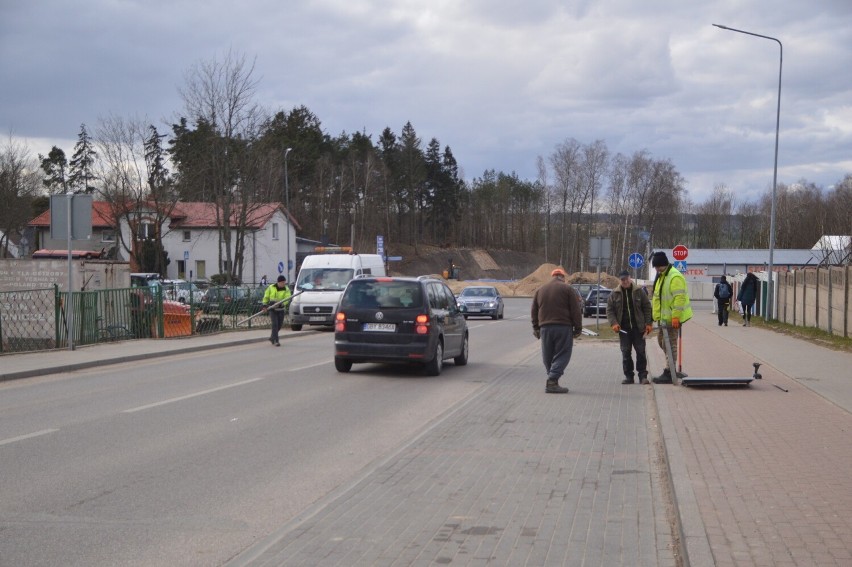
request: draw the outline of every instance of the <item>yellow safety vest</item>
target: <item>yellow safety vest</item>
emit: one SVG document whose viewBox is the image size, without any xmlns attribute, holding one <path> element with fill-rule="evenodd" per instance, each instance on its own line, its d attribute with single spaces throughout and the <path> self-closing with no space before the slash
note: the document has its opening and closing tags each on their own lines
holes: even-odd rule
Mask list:
<svg viewBox="0 0 852 567">
<path fill-rule="evenodd" d="M 685 278 L 675 267 L 669 266 L 662 276 L 657 279 L 655 283 L 652 302 L 654 320 L 670 324 L 673 318 L 679 319 L 680 323 L 686 322 L 693 316 Z"/>
</svg>

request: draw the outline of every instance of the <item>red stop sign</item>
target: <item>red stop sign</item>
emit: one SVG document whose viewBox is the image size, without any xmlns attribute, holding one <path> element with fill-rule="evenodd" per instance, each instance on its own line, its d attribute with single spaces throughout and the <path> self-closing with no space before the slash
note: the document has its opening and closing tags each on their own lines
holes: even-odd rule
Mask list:
<svg viewBox="0 0 852 567">
<path fill-rule="evenodd" d="M 672 253 L 674 259 L 678 261 L 682 261 L 686 259 L 688 255 L 688 250 L 686 246 L 679 244 L 673 248 Z"/>
</svg>

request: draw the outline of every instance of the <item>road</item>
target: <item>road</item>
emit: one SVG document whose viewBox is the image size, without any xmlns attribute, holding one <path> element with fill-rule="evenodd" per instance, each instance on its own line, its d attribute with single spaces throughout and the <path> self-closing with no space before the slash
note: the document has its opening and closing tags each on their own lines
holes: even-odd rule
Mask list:
<svg viewBox="0 0 852 567">
<path fill-rule="evenodd" d="M 533 352 L 535 345 L 529 329 L 529 300 L 508 300 L 504 320 L 471 319 L 471 358 L 466 368 L 447 364 L 440 377 L 425 377 L 413 368 L 358 364 L 346 376 L 333 370 L 331 332 L 317 332 L 283 341 L 280 349 L 264 343 L 28 379 L 0 384 L 0 566 L 221 565 L 341 486 L 350 485 L 457 405 L 470 398 L 495 375 Z"/>
</svg>

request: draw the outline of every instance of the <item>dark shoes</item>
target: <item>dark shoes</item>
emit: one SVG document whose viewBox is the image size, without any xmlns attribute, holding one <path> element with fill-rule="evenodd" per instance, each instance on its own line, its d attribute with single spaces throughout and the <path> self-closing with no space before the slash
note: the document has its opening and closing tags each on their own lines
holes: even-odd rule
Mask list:
<svg viewBox="0 0 852 567">
<path fill-rule="evenodd" d="M 651 384 L 647 378 L 643 378 L 640 380 L 640 384 L 645 385 Z"/>
<path fill-rule="evenodd" d="M 670 371 L 666 368 L 661 375 L 653 378 L 652 381 L 656 384 L 673 384 L 672 379 Z"/>
<path fill-rule="evenodd" d="M 632 377 L 627 377 L 623 380 L 622 380 L 621 384 L 633 384 L 634 382 L 634 378 Z"/>
<path fill-rule="evenodd" d="M 548 380 L 546 386 L 545 393 L 568 393 L 568 388 L 559 386 L 558 381 Z"/>
</svg>

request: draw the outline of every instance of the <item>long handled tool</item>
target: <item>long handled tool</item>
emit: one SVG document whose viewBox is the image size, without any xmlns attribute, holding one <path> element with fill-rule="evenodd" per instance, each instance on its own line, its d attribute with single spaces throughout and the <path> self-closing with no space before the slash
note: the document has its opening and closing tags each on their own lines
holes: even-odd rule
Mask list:
<svg viewBox="0 0 852 567">
<path fill-rule="evenodd" d="M 679 374 L 682 374 L 682 355 L 683 351 L 682 334 L 682 327 L 679 326 L 677 330 L 678 330 L 678 337 L 677 339 L 678 343 L 677 356 L 678 358 L 677 363 L 678 367 L 677 370 Z"/>
<path fill-rule="evenodd" d="M 286 302 L 292 301 L 290 300 L 304 292 L 301 291 L 294 294 L 289 297 L 276 302 L 267 306 L 267 310 L 269 309 L 273 309 Z M 243 320 L 236 323 L 237 326 L 247 322 L 254 318 L 258 316 L 266 313 L 266 311 L 262 310 L 257 313 Z"/>
<path fill-rule="evenodd" d="M 670 328 L 664 322 L 660 321 L 660 326 L 662 327 L 663 341 L 665 348 L 668 368 L 671 375 L 673 384 L 678 384 L 678 375 L 676 371 L 676 367 L 672 349 L 669 331 Z"/>
</svg>

